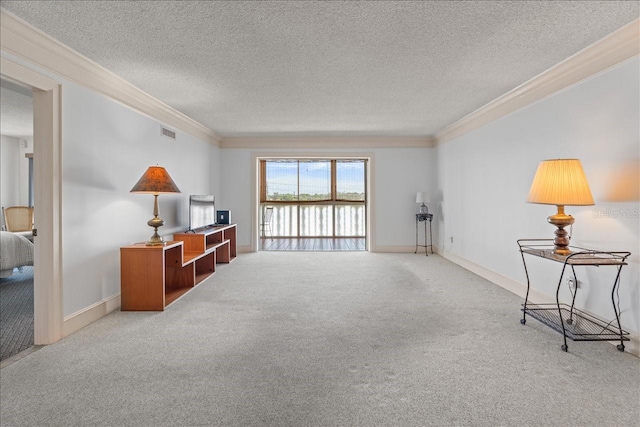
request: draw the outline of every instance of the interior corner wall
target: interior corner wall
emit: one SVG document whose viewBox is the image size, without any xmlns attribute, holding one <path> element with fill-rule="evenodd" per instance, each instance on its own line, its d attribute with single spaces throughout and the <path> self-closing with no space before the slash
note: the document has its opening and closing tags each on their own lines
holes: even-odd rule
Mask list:
<svg viewBox="0 0 640 427">
<path fill-rule="evenodd" d="M 4 207 L 15 206 L 27 206 L 29 201 L 29 160 L 26 156 L 27 153 L 33 153 L 33 137 L 14 137 L 1 135 L 0 146 L 0 206 Z"/>
<path fill-rule="evenodd" d="M 19 205 L 24 206 L 29 206 L 29 160 L 26 156 L 26 154 L 33 154 L 33 137 L 29 136 L 30 137 L 23 137 L 19 138 L 20 144 L 19 143 L 20 149 L 18 162 L 19 164 Z"/>
<path fill-rule="evenodd" d="M 210 179 L 209 186 L 210 190 L 209 194 L 215 195 L 216 209 L 224 209 L 222 206 L 224 205 L 225 201 L 222 196 L 222 187 L 223 183 L 221 179 L 221 148 L 215 146 L 211 146 L 209 157 L 209 163 Z"/>
<path fill-rule="evenodd" d="M 226 148 L 221 150 L 221 183 L 224 203 L 219 208 L 231 209 L 233 221 L 238 224 L 238 246 L 251 247 L 251 204 L 252 185 L 252 168 L 256 167 L 252 162 L 254 151 L 262 155 L 267 152 L 270 156 L 289 157 L 302 157 L 312 155 L 328 155 L 326 157 L 355 156 L 367 153 L 373 156 L 372 167 L 372 206 L 375 218 L 373 233 L 375 233 L 375 243 L 378 251 L 407 251 L 415 247 L 415 214 L 418 210 L 415 201 L 417 191 L 435 192 L 435 150 L 431 148 L 366 148 L 363 144 L 363 148 L 325 149 L 270 149 L 266 146 L 259 150 L 239 148 Z"/>
<path fill-rule="evenodd" d="M 1 135 L 0 138 L 0 206 L 5 207 L 20 205 L 20 199 L 19 164 L 19 156 L 20 152 L 19 143 L 19 139 L 11 136 Z"/>
<path fill-rule="evenodd" d="M 149 166 L 158 165 L 165 167 L 180 190 L 181 194 L 163 194 L 159 196 L 159 213 L 165 224 L 159 230 L 160 234 L 170 239 L 175 232 L 184 232 L 188 227 L 188 194 L 209 194 L 218 176 L 209 166 L 217 155 L 217 148 L 182 131 L 177 131 L 176 140 L 161 136 L 161 123 L 124 105 L 3 51 L 3 56 L 62 84 L 62 131 L 62 249 L 63 315 L 67 317 L 118 296 L 120 292 L 120 247 L 147 240 L 154 232 L 146 223 L 153 215 L 153 195 L 133 194 L 129 191 Z"/>
<path fill-rule="evenodd" d="M 581 160 L 595 200 L 595 206 L 580 207 L 568 206 L 565 210 L 577 219 L 573 227 L 572 245 L 603 250 L 633 252 L 622 272 L 619 291 L 622 327 L 628 330 L 640 331 L 639 234 L 640 104 L 640 60 L 636 57 L 529 106 L 437 147 L 439 239 L 443 253 L 462 259 L 526 286 L 526 278 L 516 240 L 523 238 L 553 238 L 553 228 L 545 219 L 556 212 L 555 206 L 524 203 L 540 160 L 556 158 L 577 158 Z M 578 279 L 582 281 L 576 301 L 579 308 L 607 320 L 615 319 L 611 301 L 611 291 L 615 276 L 615 268 L 583 268 L 577 271 Z M 528 265 L 533 290 L 554 298 L 562 264 L 533 259 Z M 563 286 L 560 298 L 565 302 L 570 301 L 567 287 Z"/>
</svg>

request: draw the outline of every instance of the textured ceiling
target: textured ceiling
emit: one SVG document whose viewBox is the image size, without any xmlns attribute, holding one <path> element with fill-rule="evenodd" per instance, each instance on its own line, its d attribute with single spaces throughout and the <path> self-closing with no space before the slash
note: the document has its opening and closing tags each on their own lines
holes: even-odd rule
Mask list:
<svg viewBox="0 0 640 427">
<path fill-rule="evenodd" d="M 269 135 L 431 135 L 640 16 L 640 2 L 543 1 L 430 1 L 324 2 L 222 1 L 2 1 L 1 6 L 169 105 L 224 136 Z"/>
</svg>

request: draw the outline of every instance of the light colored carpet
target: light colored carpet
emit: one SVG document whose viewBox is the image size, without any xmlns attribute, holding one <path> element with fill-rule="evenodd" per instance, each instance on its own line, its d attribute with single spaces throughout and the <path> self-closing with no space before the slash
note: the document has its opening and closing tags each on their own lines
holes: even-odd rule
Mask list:
<svg viewBox="0 0 640 427">
<path fill-rule="evenodd" d="M 561 352 L 562 336 L 531 318 L 525 326 L 519 324 L 521 299 L 436 255 L 302 252 L 261 252 L 242 255 L 161 313 L 116 312 L 56 344 L 44 348 L 0 370 L 1 426 L 262 426 L 416 426 L 420 425 L 527 426 L 636 426 L 640 417 L 640 360 L 604 342 L 569 342 L 569 353 Z"/>
</svg>

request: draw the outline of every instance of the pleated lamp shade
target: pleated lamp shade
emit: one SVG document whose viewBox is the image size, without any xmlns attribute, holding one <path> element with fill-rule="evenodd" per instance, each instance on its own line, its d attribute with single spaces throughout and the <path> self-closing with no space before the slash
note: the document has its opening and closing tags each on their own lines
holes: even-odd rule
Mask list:
<svg viewBox="0 0 640 427">
<path fill-rule="evenodd" d="M 560 206 L 583 206 L 594 205 L 594 201 L 589 187 L 587 179 L 580 162 L 578 159 L 555 159 L 540 162 L 529 192 L 527 202 L 531 203 L 557 205 Z"/>
</svg>

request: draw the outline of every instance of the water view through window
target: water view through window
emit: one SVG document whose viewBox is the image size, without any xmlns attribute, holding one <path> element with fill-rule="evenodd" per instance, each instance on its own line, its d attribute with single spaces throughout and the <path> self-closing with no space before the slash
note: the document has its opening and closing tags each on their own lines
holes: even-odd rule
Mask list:
<svg viewBox="0 0 640 427">
<path fill-rule="evenodd" d="M 366 160 L 315 160 L 285 159 L 281 160 L 261 160 L 261 190 L 261 216 L 268 205 L 272 209 L 272 215 L 268 232 L 269 237 L 364 237 L 366 228 L 366 214 L 365 210 L 366 194 Z M 265 237 L 266 230 L 262 230 L 261 237 Z"/>
</svg>

